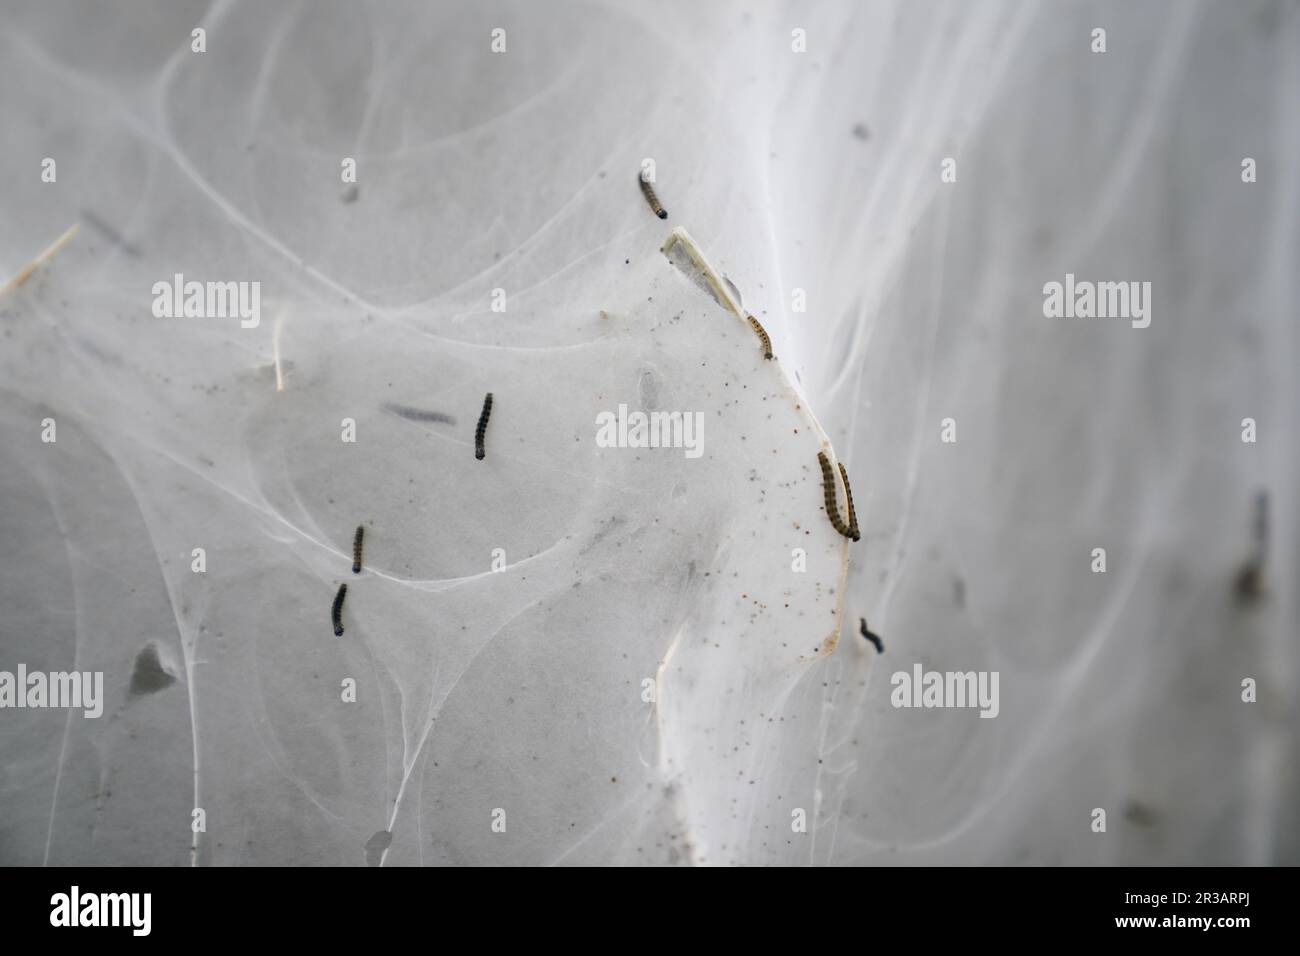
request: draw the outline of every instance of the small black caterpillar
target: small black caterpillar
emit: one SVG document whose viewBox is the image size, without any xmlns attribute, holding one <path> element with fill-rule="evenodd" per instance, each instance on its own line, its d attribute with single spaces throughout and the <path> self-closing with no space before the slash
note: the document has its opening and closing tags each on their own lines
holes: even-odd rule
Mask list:
<svg viewBox="0 0 1300 956">
<path fill-rule="evenodd" d="M 764 328 L 752 314 L 747 316 L 749 322 L 762 341 L 764 352 L 764 358 L 769 360 L 773 358 L 770 339 Z"/>
<path fill-rule="evenodd" d="M 851 489 L 846 470 L 842 462 L 837 462 L 844 486 L 849 514 L 849 524 L 850 536 L 855 542 L 860 540 L 860 534 L 855 511 Z"/>
<path fill-rule="evenodd" d="M 475 440 L 476 452 L 476 459 L 483 460 L 485 456 L 484 442 L 485 434 L 493 403 L 493 395 L 489 391 L 485 398 L 482 411 L 477 424 Z"/>
<path fill-rule="evenodd" d="M 332 609 L 332 619 L 335 636 L 342 636 L 344 632 L 342 621 L 342 610 L 347 590 L 347 583 L 341 584 L 333 602 Z"/>
<path fill-rule="evenodd" d="M 362 566 L 364 527 L 359 525 L 355 531 L 354 540 L 354 560 L 352 570 L 354 574 L 359 574 Z"/>
<path fill-rule="evenodd" d="M 658 199 L 651 183 L 646 180 L 643 172 L 638 172 L 638 179 L 641 189 L 650 207 L 657 217 L 662 220 L 666 219 L 668 215 Z"/>
<path fill-rule="evenodd" d="M 825 508 L 829 519 L 836 531 L 845 537 L 852 539 L 852 531 L 843 521 L 839 513 L 836 499 L 835 482 L 828 458 L 824 452 L 818 452 L 818 459 L 822 471 Z"/>
<path fill-rule="evenodd" d="M 381 407 L 405 419 L 415 421 L 428 421 L 454 425 L 456 421 L 454 417 L 433 411 L 428 411 L 408 406 L 391 403 L 386 403 Z"/>
<path fill-rule="evenodd" d="M 883 653 L 883 643 L 880 637 L 869 630 L 865 618 L 860 618 L 860 634 L 874 645 L 878 653 Z"/>
</svg>

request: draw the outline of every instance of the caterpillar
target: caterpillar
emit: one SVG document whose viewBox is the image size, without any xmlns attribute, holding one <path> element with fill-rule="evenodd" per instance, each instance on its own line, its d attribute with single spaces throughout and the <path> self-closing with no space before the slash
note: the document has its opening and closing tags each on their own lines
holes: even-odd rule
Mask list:
<svg viewBox="0 0 1300 956">
<path fill-rule="evenodd" d="M 834 476 L 827 457 L 824 452 L 818 452 L 818 459 L 822 471 L 825 508 L 829 519 L 835 530 L 845 537 L 852 539 L 853 534 L 849 526 L 846 526 L 841 517 L 837 506 Z"/>
<path fill-rule="evenodd" d="M 386 410 L 408 420 L 417 421 L 428 421 L 453 425 L 457 422 L 454 417 L 434 411 L 428 411 L 412 407 L 390 403 L 385 403 L 382 407 Z"/>
<path fill-rule="evenodd" d="M 342 610 L 347 590 L 347 583 L 341 584 L 333 602 L 332 609 L 332 619 L 335 636 L 342 636 L 344 632 L 342 621 Z"/>
<path fill-rule="evenodd" d="M 770 339 L 764 328 L 752 314 L 747 316 L 748 321 L 761 340 L 764 348 L 764 358 L 769 360 L 773 358 Z"/>
<path fill-rule="evenodd" d="M 865 618 L 860 618 L 860 634 L 874 645 L 878 654 L 883 652 L 883 643 L 880 637 L 869 630 Z"/>
<path fill-rule="evenodd" d="M 651 183 L 646 180 L 643 172 L 638 172 L 638 179 L 641 189 L 650 207 L 657 217 L 662 220 L 666 219 L 668 215 L 666 211 L 661 204 Z"/>
<path fill-rule="evenodd" d="M 485 456 L 484 441 L 486 429 L 491 412 L 493 401 L 493 395 L 489 391 L 485 398 L 482 411 L 477 424 L 475 439 L 476 453 L 476 459 L 483 460 Z"/>
<path fill-rule="evenodd" d="M 860 534 L 855 511 L 851 489 L 846 470 L 842 462 L 837 462 L 842 479 L 846 495 L 847 505 L 849 516 L 849 527 L 851 539 L 856 542 L 860 540 Z"/>
<path fill-rule="evenodd" d="M 362 566 L 362 560 L 364 529 L 364 526 L 357 526 L 354 537 L 354 560 L 352 570 L 354 574 L 359 574 Z"/>
</svg>

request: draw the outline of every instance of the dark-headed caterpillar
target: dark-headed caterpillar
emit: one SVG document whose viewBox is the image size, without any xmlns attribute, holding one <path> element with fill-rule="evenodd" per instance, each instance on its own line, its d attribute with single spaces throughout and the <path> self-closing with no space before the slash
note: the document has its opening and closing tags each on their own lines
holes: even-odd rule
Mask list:
<svg viewBox="0 0 1300 956">
<path fill-rule="evenodd" d="M 341 615 L 347 590 L 347 583 L 342 583 L 339 588 L 332 605 L 332 619 L 335 636 L 342 636 L 344 632 Z"/>
<path fill-rule="evenodd" d="M 853 535 L 850 528 L 846 526 L 841 517 L 837 505 L 834 474 L 825 453 L 819 451 L 818 458 L 822 473 L 825 509 L 829 519 L 836 531 L 845 537 L 852 539 Z"/>
<path fill-rule="evenodd" d="M 857 521 L 850 484 L 845 467 L 841 462 L 837 462 L 842 479 L 846 495 L 847 504 L 849 515 L 849 524 L 850 536 L 854 542 L 861 540 Z"/>
<path fill-rule="evenodd" d="M 770 339 L 764 328 L 752 314 L 746 317 L 754 330 L 758 335 L 763 345 L 764 351 L 764 358 L 769 360 L 773 358 Z"/>
<path fill-rule="evenodd" d="M 483 460 L 485 456 L 484 442 L 485 434 L 493 403 L 493 395 L 489 391 L 485 398 L 481 414 L 477 424 L 475 440 L 476 452 L 476 459 Z"/>
<path fill-rule="evenodd" d="M 662 220 L 666 219 L 668 215 L 658 199 L 654 189 L 650 182 L 645 178 L 644 173 L 638 172 L 638 179 L 641 189 L 650 207 L 656 216 Z"/>
<path fill-rule="evenodd" d="M 362 565 L 364 526 L 357 526 L 354 537 L 354 560 L 352 570 L 354 574 L 360 574 Z"/>
</svg>

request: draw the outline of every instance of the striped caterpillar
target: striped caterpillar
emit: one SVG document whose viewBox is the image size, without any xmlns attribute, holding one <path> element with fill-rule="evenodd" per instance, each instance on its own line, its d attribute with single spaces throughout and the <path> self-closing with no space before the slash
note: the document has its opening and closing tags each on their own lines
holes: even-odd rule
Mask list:
<svg viewBox="0 0 1300 956">
<path fill-rule="evenodd" d="M 359 574 L 362 566 L 362 559 L 364 530 L 363 526 L 357 526 L 354 537 L 354 560 L 352 570 L 354 574 Z"/>
<path fill-rule="evenodd" d="M 837 505 L 834 474 L 831 469 L 829 461 L 825 453 L 819 451 L 818 458 L 822 473 L 825 509 L 829 519 L 835 530 L 843 536 L 852 540 L 858 540 L 856 528 L 845 524 L 840 515 Z"/>
<path fill-rule="evenodd" d="M 342 621 L 342 610 L 347 590 L 347 583 L 341 584 L 333 602 L 332 609 L 332 619 L 335 636 L 342 636 L 344 632 Z"/>
<path fill-rule="evenodd" d="M 860 534 L 857 521 L 850 484 L 845 467 L 841 462 L 837 462 L 845 490 L 848 510 L 849 514 L 849 527 L 852 540 L 856 542 L 860 540 Z"/>
<path fill-rule="evenodd" d="M 493 396 L 490 392 L 486 394 L 482 411 L 477 424 L 475 440 L 476 452 L 476 459 L 483 460 L 485 456 L 484 442 L 485 434 L 493 403 Z"/>
<path fill-rule="evenodd" d="M 653 187 L 645 177 L 643 173 L 638 173 L 638 181 L 642 191 L 650 207 L 657 217 L 662 220 L 666 219 L 668 215 L 658 199 Z"/>
<path fill-rule="evenodd" d="M 748 321 L 761 340 L 764 348 L 764 358 L 769 360 L 773 358 L 770 339 L 764 328 L 752 314 L 747 316 Z"/>
</svg>

